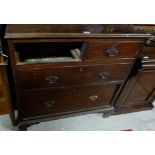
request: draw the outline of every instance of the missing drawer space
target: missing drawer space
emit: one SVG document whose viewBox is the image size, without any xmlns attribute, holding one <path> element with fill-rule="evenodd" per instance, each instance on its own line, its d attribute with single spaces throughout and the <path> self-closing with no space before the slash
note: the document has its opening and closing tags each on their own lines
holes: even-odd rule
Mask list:
<svg viewBox="0 0 155 155">
<path fill-rule="evenodd" d="M 77 61 L 81 61 L 83 55 L 84 47 L 84 43 L 82 42 L 50 42 L 48 43 L 25 43 L 15 44 L 15 50 L 16 50 L 15 54 L 16 62 L 19 63 L 40 63 L 57 62 L 64 62 Z"/>
</svg>

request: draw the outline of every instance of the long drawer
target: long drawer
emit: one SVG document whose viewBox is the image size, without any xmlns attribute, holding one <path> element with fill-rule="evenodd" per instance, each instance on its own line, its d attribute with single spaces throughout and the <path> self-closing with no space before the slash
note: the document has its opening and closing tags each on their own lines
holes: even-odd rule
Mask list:
<svg viewBox="0 0 155 155">
<path fill-rule="evenodd" d="M 118 40 L 115 40 L 111 41 L 90 41 L 89 44 L 88 50 L 86 56 L 87 59 L 89 60 L 93 60 L 98 59 L 96 60 L 103 59 L 134 59 L 136 55 L 137 55 L 140 50 L 141 47 L 143 43 L 142 41 L 128 41 Z"/>
<path fill-rule="evenodd" d="M 51 114 L 52 115 L 64 113 L 74 111 L 82 110 L 91 108 L 95 108 L 105 106 L 110 104 L 110 102 L 118 87 L 118 85 L 112 85 L 106 86 L 100 85 L 98 86 L 77 87 L 71 88 L 66 88 L 64 89 L 60 88 L 56 88 L 44 90 L 39 90 L 24 92 L 21 96 L 21 101 L 20 103 L 22 116 L 25 118 L 33 117 L 38 116 Z"/>
<path fill-rule="evenodd" d="M 39 68 L 29 69 L 19 69 L 17 72 L 17 76 L 19 84 L 19 86 L 23 89 L 37 89 L 42 88 L 59 87 L 77 85 L 85 85 L 101 83 L 114 82 L 124 80 L 131 67 L 132 63 L 129 63 L 125 64 L 119 64 L 103 65 L 79 66 L 75 66 L 57 67 L 59 66 L 44 68 L 44 67 L 37 69 Z"/>
</svg>

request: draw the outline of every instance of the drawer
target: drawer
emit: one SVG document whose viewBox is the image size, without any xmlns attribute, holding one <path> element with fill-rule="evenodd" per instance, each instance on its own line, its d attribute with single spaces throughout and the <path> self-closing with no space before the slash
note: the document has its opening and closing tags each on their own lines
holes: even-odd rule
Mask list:
<svg viewBox="0 0 155 155">
<path fill-rule="evenodd" d="M 122 59 L 126 58 L 130 59 L 134 59 L 135 57 L 138 53 L 141 47 L 143 42 L 141 41 L 91 41 L 93 42 L 89 42 L 89 45 L 88 50 L 86 55 L 86 59 L 90 60 L 99 59 Z"/>
<path fill-rule="evenodd" d="M 101 85 L 97 86 L 89 86 L 85 87 L 67 88 L 64 89 L 60 88 L 56 88 L 44 90 L 38 90 L 26 92 L 23 93 L 21 97 L 21 103 L 20 101 L 22 115 L 25 118 L 38 116 L 42 115 L 46 115 L 50 114 L 53 115 L 72 112 L 72 111 L 87 110 L 93 108 L 101 107 L 104 106 L 109 105 L 112 98 L 114 94 L 118 87 L 117 85 L 112 85 L 106 86 Z"/>
<path fill-rule="evenodd" d="M 37 89 L 41 88 L 60 87 L 76 85 L 86 85 L 100 83 L 115 82 L 123 80 L 126 76 L 129 71 L 132 65 L 132 63 L 128 63 L 130 64 L 122 64 L 104 65 L 82 66 L 75 66 L 57 67 L 49 68 L 31 69 L 27 69 L 19 70 L 18 69 L 17 74 L 19 85 L 22 89 Z"/>
</svg>

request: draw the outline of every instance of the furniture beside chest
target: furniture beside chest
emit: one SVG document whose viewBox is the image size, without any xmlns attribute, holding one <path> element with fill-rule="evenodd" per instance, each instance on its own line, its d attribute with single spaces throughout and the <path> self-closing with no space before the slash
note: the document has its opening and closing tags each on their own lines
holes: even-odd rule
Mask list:
<svg viewBox="0 0 155 155">
<path fill-rule="evenodd" d="M 125 112 L 133 110 L 149 109 L 153 107 L 152 104 L 154 97 L 153 92 L 155 82 L 153 76 L 153 67 L 146 63 L 151 60 L 144 61 L 141 57 L 145 48 L 152 48 L 149 52 L 150 56 L 154 55 L 154 47 L 146 46 L 145 45 L 146 40 L 153 37 L 151 33 L 144 33 L 137 31 L 131 31 L 131 25 L 45 25 L 8 25 L 6 31 L 5 37 L 8 41 L 9 53 L 13 75 L 18 108 L 18 124 L 20 129 L 23 130 L 30 125 L 42 121 L 67 117 L 82 114 L 97 112 L 102 112 L 105 116 L 121 112 Z M 145 80 L 149 79 L 147 87 L 143 92 L 137 92 L 142 86 L 141 81 Z M 132 106 L 128 106 L 128 102 L 132 102 Z M 138 104 L 136 98 L 140 99 Z M 121 95 L 126 93 L 125 97 Z M 145 96 L 141 97 L 141 93 Z M 129 95 L 126 94 L 127 91 Z"/>
<path fill-rule="evenodd" d="M 5 114 L 9 113 L 11 117 L 12 123 L 14 123 L 13 118 L 12 106 L 10 94 L 10 91 L 8 79 L 7 61 L 7 57 L 6 53 L 4 53 L 2 45 L 3 35 L 3 25 L 0 25 L 0 114 Z"/>
<path fill-rule="evenodd" d="M 138 109 L 146 109 L 150 107 L 150 109 L 155 98 L 155 48 L 154 44 L 150 45 L 151 44 L 146 44 L 143 48 L 139 56 L 139 60 L 137 60 L 133 69 L 128 78 L 128 80 L 118 99 L 116 103 L 116 107 L 115 108 L 117 112 L 121 113 L 128 112 Z"/>
</svg>

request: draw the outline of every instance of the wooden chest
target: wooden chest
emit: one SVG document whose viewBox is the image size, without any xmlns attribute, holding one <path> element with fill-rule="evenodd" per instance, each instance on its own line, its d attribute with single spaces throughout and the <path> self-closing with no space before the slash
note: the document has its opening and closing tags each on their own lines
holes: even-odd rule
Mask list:
<svg viewBox="0 0 155 155">
<path fill-rule="evenodd" d="M 89 24 L 85 25 L 7 25 L 5 37 L 7 39 L 14 81 L 18 107 L 18 124 L 20 129 L 23 130 L 30 125 L 42 121 L 95 112 L 102 112 L 106 115 L 137 110 L 147 109 L 151 109 L 154 96 L 155 81 L 153 77 L 154 73 L 154 61 L 152 60 L 154 57 L 154 39 L 149 39 L 154 37 L 152 33 L 145 30 L 137 30 L 135 26 L 131 25 L 93 25 Z M 148 81 L 147 87 L 143 88 L 141 82 Z M 127 91 L 130 96 L 127 97 Z M 140 80 L 132 80 L 135 78 Z M 130 86 L 134 84 L 134 88 Z M 147 62 L 151 60 L 151 63 Z M 138 89 L 144 89 L 142 91 Z M 136 99 L 138 96 L 139 100 Z"/>
</svg>

